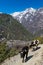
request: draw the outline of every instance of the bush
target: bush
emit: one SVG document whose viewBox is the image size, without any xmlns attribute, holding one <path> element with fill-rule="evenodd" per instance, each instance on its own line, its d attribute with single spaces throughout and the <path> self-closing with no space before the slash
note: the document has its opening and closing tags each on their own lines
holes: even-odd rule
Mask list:
<svg viewBox="0 0 43 65">
<path fill-rule="evenodd" d="M 34 39 L 38 39 L 40 42 L 40 44 L 43 44 L 43 37 L 38 37 Z"/>
<path fill-rule="evenodd" d="M 18 54 L 18 52 L 15 48 L 7 49 L 6 44 L 7 43 L 0 43 L 0 63 L 4 61 L 5 59 L 13 56 L 17 54 Z"/>
</svg>

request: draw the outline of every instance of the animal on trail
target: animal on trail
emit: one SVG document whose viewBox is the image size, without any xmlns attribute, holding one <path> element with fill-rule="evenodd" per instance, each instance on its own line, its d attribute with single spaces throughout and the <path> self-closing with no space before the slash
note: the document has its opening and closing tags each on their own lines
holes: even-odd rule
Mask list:
<svg viewBox="0 0 43 65">
<path fill-rule="evenodd" d="M 34 40 L 33 42 L 32 40 L 30 47 L 33 47 L 33 51 L 35 46 L 37 50 L 39 44 L 39 40 Z"/>
<path fill-rule="evenodd" d="M 24 46 L 21 51 L 20 53 L 21 57 L 22 58 L 23 58 L 22 62 L 24 62 L 24 60 L 25 56 L 27 60 L 29 48 L 28 46 Z"/>
</svg>

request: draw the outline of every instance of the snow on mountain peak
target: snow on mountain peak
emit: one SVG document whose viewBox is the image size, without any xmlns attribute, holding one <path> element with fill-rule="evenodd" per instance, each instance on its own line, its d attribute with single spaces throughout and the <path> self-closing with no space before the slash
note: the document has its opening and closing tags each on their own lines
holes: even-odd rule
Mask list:
<svg viewBox="0 0 43 65">
<path fill-rule="evenodd" d="M 15 12 L 11 14 L 13 17 L 14 17 L 20 14 L 20 12 Z"/>
<path fill-rule="evenodd" d="M 32 13 L 33 17 L 36 11 L 36 9 L 35 9 L 31 7 L 32 8 L 28 8 L 23 11 L 19 12 L 15 12 L 11 14 L 14 18 L 20 21 L 21 24 L 23 17 L 25 20 L 29 19 L 27 18 L 31 16 Z"/>
<path fill-rule="evenodd" d="M 43 8 L 36 9 L 32 8 L 28 8 L 23 11 L 14 13 L 11 15 L 17 20 L 19 21 L 17 22 L 19 22 L 25 27 L 27 27 L 25 28 L 34 34 L 34 32 L 35 32 L 39 31 L 43 29 Z M 14 16 L 15 16 L 16 17 L 14 17 Z M 43 32 L 42 31 L 42 33 L 43 33 Z"/>
<path fill-rule="evenodd" d="M 36 12 L 36 9 L 32 8 L 30 8 L 30 12 Z"/>
<path fill-rule="evenodd" d="M 43 15 L 43 8 L 39 8 L 38 11 L 40 13 Z"/>
<path fill-rule="evenodd" d="M 31 12 L 35 12 L 37 10 L 35 9 L 31 7 L 32 8 L 27 8 L 26 11 L 29 11 L 31 14 Z"/>
<path fill-rule="evenodd" d="M 27 8 L 26 10 L 19 12 L 15 12 L 11 14 L 13 17 L 20 15 L 18 14 L 23 15 L 29 12 L 29 13 L 34 14 L 36 11 L 36 9 L 32 8 Z"/>
</svg>

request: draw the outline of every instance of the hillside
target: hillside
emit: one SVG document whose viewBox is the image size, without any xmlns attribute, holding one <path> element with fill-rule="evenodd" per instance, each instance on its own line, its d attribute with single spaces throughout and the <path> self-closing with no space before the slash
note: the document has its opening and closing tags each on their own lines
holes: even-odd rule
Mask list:
<svg viewBox="0 0 43 65">
<path fill-rule="evenodd" d="M 32 34 L 27 31 L 17 20 L 13 19 L 14 18 L 10 15 L 6 14 L 0 14 L 0 38 L 3 37 L 7 38 L 5 39 L 9 39 L 22 40 L 30 40 L 32 38 Z"/>
</svg>

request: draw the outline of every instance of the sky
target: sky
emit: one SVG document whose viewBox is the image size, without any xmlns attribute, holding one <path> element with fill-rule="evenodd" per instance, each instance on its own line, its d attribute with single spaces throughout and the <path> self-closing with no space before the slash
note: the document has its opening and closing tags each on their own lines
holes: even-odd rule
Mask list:
<svg viewBox="0 0 43 65">
<path fill-rule="evenodd" d="M 30 8 L 31 7 L 37 9 L 43 7 L 43 0 L 0 0 L 0 12 L 11 14 L 11 13 L 21 11 L 25 10 L 26 8 Z"/>
</svg>

